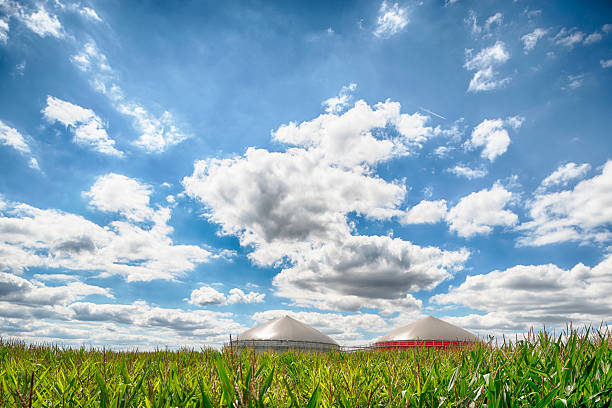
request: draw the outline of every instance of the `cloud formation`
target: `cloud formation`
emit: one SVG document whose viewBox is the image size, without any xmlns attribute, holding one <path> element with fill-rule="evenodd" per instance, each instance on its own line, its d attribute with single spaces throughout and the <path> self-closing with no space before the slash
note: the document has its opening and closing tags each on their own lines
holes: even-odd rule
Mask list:
<svg viewBox="0 0 612 408">
<path fill-rule="evenodd" d="M 523 124 L 524 118 L 517 116 L 510 117 L 505 120 L 499 119 L 486 119 L 474 128 L 470 139 L 465 144 L 466 149 L 484 148 L 481 152 L 481 157 L 485 158 L 492 162 L 498 157 L 507 151 L 509 145 L 511 140 L 508 132 L 505 128 L 508 126 L 516 130 Z"/>
<path fill-rule="evenodd" d="M 608 161 L 603 167 L 602 172 L 590 179 L 582 180 L 572 189 L 548 193 L 538 190 L 532 199 L 526 203 L 530 220 L 520 225 L 519 229 L 525 234 L 518 240 L 519 245 L 538 246 L 568 241 L 604 243 L 609 242 L 612 237 L 609 227 L 612 223 L 612 161 Z M 579 177 L 583 170 L 570 167 L 558 169 L 544 180 L 560 181 L 557 184 L 563 184 L 563 180 L 573 173 L 574 177 Z"/>
<path fill-rule="evenodd" d="M 567 186 L 570 181 L 584 178 L 591 168 L 590 164 L 584 163 L 579 165 L 570 161 L 569 163 L 561 166 L 542 181 L 540 186 L 543 190 L 555 186 Z"/>
<path fill-rule="evenodd" d="M 334 97 L 329 98 L 322 102 L 322 106 L 324 106 L 326 113 L 333 114 L 337 114 L 343 111 L 347 107 L 349 102 L 352 97 L 352 92 L 356 89 L 357 85 L 356 83 L 351 83 L 348 85 L 342 87 L 338 95 Z"/>
<path fill-rule="evenodd" d="M 197 306 L 220 305 L 248 303 L 259 303 L 264 302 L 265 294 L 252 291 L 246 293 L 242 290 L 238 288 L 231 288 L 228 296 L 207 285 L 205 285 L 192 291 L 188 302 Z"/>
<path fill-rule="evenodd" d="M 110 173 L 98 178 L 89 191 L 83 193 L 83 196 L 89 199 L 89 204 L 98 210 L 106 212 L 116 212 L 128 219 L 139 222 L 153 219 L 155 212 L 150 206 L 150 201 L 151 187 L 136 180 L 120 174 Z"/>
<path fill-rule="evenodd" d="M 465 62 L 464 67 L 470 71 L 475 71 L 468 88 L 468 92 L 475 92 L 488 91 L 500 88 L 510 81 L 510 77 L 500 78 L 496 69 L 509 60 L 510 56 L 505 47 L 505 44 L 501 41 L 497 41 L 493 46 L 483 49 L 474 56 L 472 48 L 465 51 Z"/>
<path fill-rule="evenodd" d="M 523 47 L 526 54 L 530 51 L 534 49 L 536 45 L 540 38 L 541 38 L 548 33 L 548 30 L 540 28 L 536 28 L 530 33 L 523 35 L 521 39 L 523 43 Z"/>
<path fill-rule="evenodd" d="M 274 140 L 290 145 L 283 153 L 251 148 L 242 156 L 226 159 L 209 159 L 195 162 L 193 175 L 182 180 L 186 193 L 205 204 L 207 219 L 221 226 L 222 234 L 238 236 L 242 246 L 252 248 L 249 257 L 255 264 L 283 266 L 282 271 L 273 279 L 278 295 L 290 298 L 297 304 L 335 310 L 358 310 L 364 307 L 378 308 L 386 312 L 402 309 L 417 310 L 420 304 L 407 292 L 433 287 L 459 269 L 470 254 L 466 251 L 443 251 L 437 248 L 423 248 L 406 241 L 387 237 L 355 235 L 347 217 L 350 212 L 375 220 L 387 220 L 405 213 L 399 209 L 407 188 L 397 182 L 388 182 L 376 176 L 372 167 L 386 160 L 411 154 L 440 131 L 426 126 L 428 118 L 418 113 L 410 114 L 401 113 L 399 103 L 388 101 L 371 106 L 359 100 L 352 108 L 341 114 L 323 114 L 310 121 L 280 126 L 273 134 Z"/>
<path fill-rule="evenodd" d="M 448 171 L 460 177 L 464 177 L 470 180 L 484 177 L 488 174 L 486 169 L 473 169 L 469 167 L 458 165 L 454 167 L 448 169 Z"/>
<path fill-rule="evenodd" d="M 374 35 L 381 38 L 388 38 L 400 32 L 409 22 L 407 10 L 408 9 L 400 7 L 398 3 L 394 3 L 390 5 L 384 0 L 381 4 L 378 15 L 376 28 L 374 31 Z"/>
<path fill-rule="evenodd" d="M 128 220 L 117 220 L 104 227 L 90 221 L 81 216 L 53 209 L 40 209 L 23 203 L 3 202 L 0 206 L 0 271 L 18 272 L 31 267 L 41 267 L 77 271 L 96 271 L 102 276 L 119 275 L 130 281 L 148 281 L 156 279 L 172 279 L 194 269 L 197 264 L 209 261 L 214 256 L 209 250 L 193 245 L 175 245 L 170 237 L 173 231 L 167 223 L 171 214 L 170 209 L 162 207 L 151 211 L 148 225 L 136 225 L 133 221 L 141 216 L 138 206 L 133 207 L 133 191 L 126 196 L 126 203 L 121 204 L 121 195 L 115 197 L 106 207 L 125 215 Z M 86 195 L 95 201 L 100 195 L 95 188 Z"/>
<path fill-rule="evenodd" d="M 148 153 L 160 153 L 185 140 L 189 136 L 178 127 L 173 116 L 169 111 L 164 111 L 159 117 L 153 114 L 140 104 L 126 98 L 122 89 L 118 84 L 113 70 L 109 64 L 106 56 L 100 52 L 94 42 L 87 42 L 82 51 L 71 58 L 72 62 L 82 71 L 88 73 L 92 76 L 91 82 L 94 89 L 108 97 L 119 112 L 133 119 L 133 126 L 141 132 L 140 137 L 132 143 Z"/>
<path fill-rule="evenodd" d="M 446 201 L 444 200 L 433 201 L 423 200 L 408 210 L 405 215 L 401 218 L 400 222 L 407 224 L 412 224 L 435 223 L 444 219 L 447 211 Z"/>
<path fill-rule="evenodd" d="M 567 271 L 553 264 L 537 265 L 519 265 L 503 270 L 497 270 L 484 274 L 467 276 L 465 282 L 457 287 L 451 287 L 447 293 L 435 295 L 431 299 L 432 303 L 443 305 L 459 305 L 486 313 L 483 315 L 469 315 L 456 319 L 469 328 L 483 329 L 492 328 L 514 331 L 526 331 L 531 327 L 539 328 L 544 324 L 548 327 L 564 327 L 569 320 L 577 326 L 607 320 L 612 313 L 612 301 L 608 295 L 612 290 L 612 283 L 609 278 L 612 273 L 612 256 L 608 255 L 599 263 L 592 268 L 579 263 Z"/>
<path fill-rule="evenodd" d="M 448 211 L 447 220 L 449 224 L 450 230 L 454 231 L 460 236 L 468 238 L 478 234 L 489 234 L 495 226 L 501 226 L 510 227 L 516 225 L 518 221 L 518 216 L 511 211 L 504 209 L 513 198 L 513 194 L 505 189 L 498 181 L 491 188 L 472 193 L 464 197 L 453 207 Z"/>
<path fill-rule="evenodd" d="M 100 117 L 91 110 L 51 96 L 47 96 L 47 106 L 41 111 L 50 123 L 58 122 L 70 128 L 74 133 L 74 143 L 89 147 L 101 153 L 119 157 L 123 157 L 123 153 L 115 148 L 115 141 L 108 134 L 104 124 Z"/>
<path fill-rule="evenodd" d="M 113 297 L 108 289 L 85 284 L 77 280 L 54 286 L 48 286 L 36 280 L 28 280 L 12 274 L 0 272 L 0 331 L 30 342 L 46 341 L 56 343 L 79 345 L 85 344 L 99 346 L 111 344 L 117 348 L 128 348 L 151 349 L 157 346 L 167 345 L 174 349 L 184 345 L 202 344 L 219 346 L 226 341 L 228 333 L 238 333 L 244 331 L 245 327 L 235 321 L 233 313 L 224 313 L 205 310 L 185 311 L 180 309 L 155 307 L 143 301 L 138 301 L 128 304 L 89 302 L 86 298 L 93 295 L 102 296 L 109 298 Z"/>
<path fill-rule="evenodd" d="M 38 10 L 31 14 L 23 14 L 21 18 L 26 26 L 35 33 L 42 37 L 51 36 L 57 38 L 63 37 L 62 25 L 56 16 L 48 13 L 43 6 L 40 6 Z"/>
<path fill-rule="evenodd" d="M 30 147 L 25 140 L 22 134 L 14 128 L 6 124 L 0 119 L 0 145 L 9 146 L 25 156 L 29 157 L 28 163 L 29 167 L 38 170 L 40 170 L 38 162 L 36 158 L 32 156 Z"/>
</svg>

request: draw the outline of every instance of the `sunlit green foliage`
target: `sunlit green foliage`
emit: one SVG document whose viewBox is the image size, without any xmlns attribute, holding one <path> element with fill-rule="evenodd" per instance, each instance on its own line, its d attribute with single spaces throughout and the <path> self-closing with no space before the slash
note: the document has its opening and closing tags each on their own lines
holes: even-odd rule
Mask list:
<svg viewBox="0 0 612 408">
<path fill-rule="evenodd" d="M 544 333 L 514 344 L 498 346 L 482 345 L 471 348 L 442 350 L 420 349 L 397 351 L 315 354 L 311 353 L 255 354 L 248 351 L 238 354 L 230 350 L 131 352 L 114 352 L 102 350 L 66 349 L 50 346 L 30 346 L 17 342 L 0 342 L 0 407 L 156 407 L 346 407 L 569 407 L 610 407 L 612 395 L 612 356 L 610 335 L 571 332 L 554 339 Z"/>
</svg>

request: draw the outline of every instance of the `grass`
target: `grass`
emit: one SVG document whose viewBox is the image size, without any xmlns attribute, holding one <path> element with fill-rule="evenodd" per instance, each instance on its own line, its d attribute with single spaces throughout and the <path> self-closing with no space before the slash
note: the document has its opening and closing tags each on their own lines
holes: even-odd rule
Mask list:
<svg viewBox="0 0 612 408">
<path fill-rule="evenodd" d="M 134 407 L 347 407 L 610 407 L 612 395 L 612 342 L 608 334 L 571 331 L 554 338 L 544 332 L 519 342 L 495 347 L 483 345 L 472 348 L 443 350 L 415 349 L 404 351 L 362 351 L 354 353 L 333 352 L 328 354 L 301 353 L 265 354 L 257 355 L 248 351 L 238 354 L 232 351 L 196 350 L 141 352 L 118 352 L 103 350 L 71 349 L 0 341 L 0 407 L 97 407 L 101 408 Z"/>
</svg>

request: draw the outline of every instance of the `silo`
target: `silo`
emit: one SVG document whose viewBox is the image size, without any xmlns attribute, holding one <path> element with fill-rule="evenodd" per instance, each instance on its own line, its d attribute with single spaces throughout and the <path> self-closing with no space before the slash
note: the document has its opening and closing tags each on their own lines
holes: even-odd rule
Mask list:
<svg viewBox="0 0 612 408">
<path fill-rule="evenodd" d="M 309 326 L 288 316 L 285 316 L 248 330 L 239 335 L 236 340 L 232 342 L 232 346 L 240 350 L 246 347 L 252 348 L 257 352 L 264 352 L 268 351 L 281 352 L 289 350 L 311 352 L 324 352 L 339 349 L 338 343 L 328 336 Z"/>
<path fill-rule="evenodd" d="M 384 350 L 387 349 L 398 349 L 420 347 L 438 348 L 459 347 L 476 344 L 480 341 L 477 336 L 461 328 L 431 316 L 429 316 L 394 330 L 383 336 L 377 339 L 374 345 L 376 349 Z"/>
</svg>

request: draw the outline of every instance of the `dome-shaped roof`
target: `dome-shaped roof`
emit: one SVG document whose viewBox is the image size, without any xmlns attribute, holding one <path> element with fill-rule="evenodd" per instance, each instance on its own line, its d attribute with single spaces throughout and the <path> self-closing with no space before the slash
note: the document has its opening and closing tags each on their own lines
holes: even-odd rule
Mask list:
<svg viewBox="0 0 612 408">
<path fill-rule="evenodd" d="M 428 340 L 451 341 L 464 341 L 475 342 L 479 341 L 478 337 L 471 333 L 461 328 L 431 316 L 429 316 L 394 330 L 376 340 L 377 343 L 382 342 L 409 340 Z"/>
<path fill-rule="evenodd" d="M 244 332 L 238 336 L 238 341 L 251 340 L 274 340 L 297 341 L 323 343 L 337 345 L 337 342 L 330 337 L 311 327 L 288 316 L 285 316 L 255 327 Z"/>
</svg>

